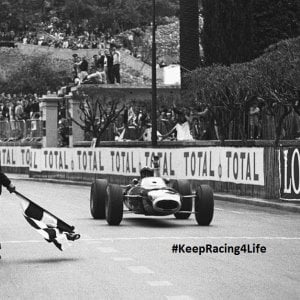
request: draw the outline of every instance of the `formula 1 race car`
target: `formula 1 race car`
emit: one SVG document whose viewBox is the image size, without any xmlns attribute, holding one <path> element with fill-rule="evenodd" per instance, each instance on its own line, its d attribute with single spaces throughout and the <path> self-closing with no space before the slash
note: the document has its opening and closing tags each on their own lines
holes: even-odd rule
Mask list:
<svg viewBox="0 0 300 300">
<path fill-rule="evenodd" d="M 188 219 L 193 212 L 193 199 L 194 201 L 194 211 L 196 220 L 199 225 L 208 226 L 211 222 L 213 217 L 214 207 L 213 192 L 209 185 L 199 185 L 193 195 L 191 185 L 188 180 L 177 180 L 173 182 L 172 186 L 169 186 L 169 181 L 160 177 L 154 177 L 151 169 L 147 167 L 148 176 L 142 174 L 144 167 L 141 171 L 141 180 L 134 179 L 130 185 L 124 186 L 113 184 L 109 184 L 106 179 L 97 179 L 92 183 L 90 197 L 90 211 L 94 219 L 106 219 L 109 225 L 119 225 L 123 217 L 123 203 L 127 207 L 129 212 L 151 216 L 165 216 L 174 214 L 177 219 Z"/>
</svg>

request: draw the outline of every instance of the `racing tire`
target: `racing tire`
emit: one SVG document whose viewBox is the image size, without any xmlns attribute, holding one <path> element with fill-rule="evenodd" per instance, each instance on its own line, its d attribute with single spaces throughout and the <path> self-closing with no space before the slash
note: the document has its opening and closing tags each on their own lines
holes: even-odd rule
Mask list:
<svg viewBox="0 0 300 300">
<path fill-rule="evenodd" d="M 208 185 L 201 185 L 197 188 L 196 192 L 195 203 L 195 217 L 198 224 L 198 225 L 205 226 L 211 225 L 210 224 L 213 218 L 214 210 L 214 201 L 213 192 L 212 188 Z"/>
<path fill-rule="evenodd" d="M 185 180 L 175 180 L 172 186 L 181 196 L 192 195 L 192 191 L 191 186 L 189 181 Z M 182 206 L 180 210 L 181 211 L 192 211 L 193 203 L 193 199 L 191 198 L 182 198 Z M 191 213 L 183 213 L 177 212 L 179 213 L 175 213 L 174 215 L 176 219 L 187 219 L 190 217 Z"/>
<path fill-rule="evenodd" d="M 103 179 L 97 179 L 92 183 L 91 187 L 90 198 L 90 210 L 91 214 L 94 219 L 105 219 L 105 204 L 107 196 L 107 192 L 106 192 L 108 184 L 107 180 Z"/>
<path fill-rule="evenodd" d="M 118 185 L 112 184 L 114 185 L 108 185 L 107 190 L 107 194 L 105 206 L 106 220 L 109 225 L 118 225 L 121 223 L 123 216 L 123 195 L 122 188 Z"/>
</svg>

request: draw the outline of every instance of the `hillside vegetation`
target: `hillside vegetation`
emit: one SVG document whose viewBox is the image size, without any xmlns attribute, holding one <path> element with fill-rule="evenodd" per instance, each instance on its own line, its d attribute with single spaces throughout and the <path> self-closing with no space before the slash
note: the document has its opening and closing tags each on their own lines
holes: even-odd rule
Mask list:
<svg viewBox="0 0 300 300">
<path fill-rule="evenodd" d="M 32 92 L 46 93 L 49 89 L 56 92 L 62 86 L 68 83 L 72 82 L 72 70 L 73 66 L 72 59 L 72 54 L 77 53 L 81 56 L 86 56 L 91 64 L 93 54 L 97 53 L 98 49 L 80 49 L 75 52 L 69 49 L 59 49 L 48 47 L 18 44 L 18 48 L 0 48 L 0 58 L 1 62 L 0 71 L 0 87 L 2 92 L 16 93 L 21 92 L 25 93 Z M 121 73 L 122 83 L 131 85 L 140 84 L 151 84 L 151 67 L 145 64 L 140 60 L 130 55 L 125 51 L 121 50 L 122 58 Z M 42 83 L 40 73 L 47 67 L 46 73 L 51 73 L 54 80 L 49 79 L 48 84 Z M 158 72 L 158 79 L 160 83 L 162 77 L 161 72 Z M 36 75 L 30 71 L 28 74 L 28 68 L 36 72 Z M 37 66 L 32 66 L 37 63 Z"/>
<path fill-rule="evenodd" d="M 9 30 L 19 31 L 26 30 L 34 30 L 39 23 L 47 21 L 52 17 L 58 18 L 62 22 L 70 21 L 78 28 L 84 26 L 88 27 L 89 29 L 98 28 L 103 32 L 109 31 L 115 34 L 131 28 L 149 25 L 151 21 L 152 1 L 146 0 L 16 0 L 0 0 L 0 30 L 5 27 Z M 160 17 L 177 15 L 179 7 L 179 0 L 156 0 L 157 12 L 157 17 L 159 22 Z"/>
<path fill-rule="evenodd" d="M 188 75 L 189 87 L 189 91 L 193 99 L 197 99 L 197 105 L 201 104 L 208 108 L 211 114 L 220 128 L 220 133 L 223 139 L 227 139 L 226 132 L 229 124 L 238 124 L 238 138 L 245 139 L 245 131 L 241 124 L 243 124 L 243 118 L 247 115 L 250 106 L 255 105 L 259 107 L 262 115 L 262 121 L 265 126 L 262 127 L 264 131 L 272 131 L 275 127 L 275 132 L 269 133 L 264 136 L 265 138 L 276 137 L 276 144 L 280 138 L 291 136 L 287 134 L 291 129 L 289 124 L 284 128 L 285 121 L 289 115 L 295 114 L 300 115 L 300 104 L 299 100 L 300 90 L 300 37 L 284 40 L 272 45 L 266 49 L 265 53 L 256 59 L 246 63 L 237 64 L 233 64 L 229 66 L 219 65 L 214 65 L 204 68 L 199 68 Z M 267 124 L 266 119 L 271 118 L 272 122 Z"/>
</svg>

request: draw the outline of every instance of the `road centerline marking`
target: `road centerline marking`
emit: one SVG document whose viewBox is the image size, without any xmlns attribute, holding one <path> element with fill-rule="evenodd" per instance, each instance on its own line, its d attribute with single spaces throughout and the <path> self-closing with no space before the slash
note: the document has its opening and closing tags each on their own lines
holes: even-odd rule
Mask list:
<svg viewBox="0 0 300 300">
<path fill-rule="evenodd" d="M 114 253 L 118 252 L 115 248 L 109 247 L 97 247 L 97 249 L 101 251 L 103 253 Z"/>
<path fill-rule="evenodd" d="M 127 257 L 113 257 L 114 262 L 115 261 L 120 261 L 118 262 L 123 261 L 133 261 L 133 258 Z"/>
<path fill-rule="evenodd" d="M 126 267 L 132 272 L 138 274 L 155 274 L 153 273 L 155 272 L 150 269 L 144 266 L 128 266 L 130 267 Z"/>
<path fill-rule="evenodd" d="M 168 286 L 172 286 L 173 284 L 171 282 L 167 281 L 147 281 L 147 284 L 154 287 L 159 287 Z"/>
<path fill-rule="evenodd" d="M 167 300 L 191 300 L 194 298 L 189 297 L 191 296 L 183 295 L 180 295 L 176 296 L 166 296 Z"/>
</svg>

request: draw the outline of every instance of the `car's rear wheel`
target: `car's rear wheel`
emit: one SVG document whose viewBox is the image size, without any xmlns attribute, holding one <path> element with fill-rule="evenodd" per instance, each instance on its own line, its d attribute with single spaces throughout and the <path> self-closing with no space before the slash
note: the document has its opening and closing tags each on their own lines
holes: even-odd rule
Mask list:
<svg viewBox="0 0 300 300">
<path fill-rule="evenodd" d="M 191 195 L 192 193 L 191 185 L 190 185 L 189 181 L 185 180 L 175 180 L 172 186 L 181 196 Z M 182 204 L 181 208 L 179 212 L 174 214 L 177 219 L 187 219 L 190 217 L 191 213 L 180 213 L 180 211 L 192 211 L 193 199 L 191 198 L 182 198 Z"/>
<path fill-rule="evenodd" d="M 213 192 L 212 188 L 208 185 L 201 185 L 197 188 L 196 192 L 195 203 L 195 217 L 198 224 L 198 225 L 207 226 L 210 224 L 213 218 L 214 208 L 214 203 Z"/>
<path fill-rule="evenodd" d="M 123 216 L 123 196 L 122 189 L 120 186 L 116 185 L 112 184 L 114 185 L 108 185 L 107 190 L 107 195 L 105 207 L 106 219 L 109 225 L 118 225 L 121 223 Z"/>
<path fill-rule="evenodd" d="M 107 197 L 107 193 L 106 191 L 108 184 L 107 180 L 103 179 L 97 179 L 92 183 L 91 187 L 90 196 L 90 210 L 91 214 L 94 219 L 105 219 L 105 202 Z"/>
</svg>

